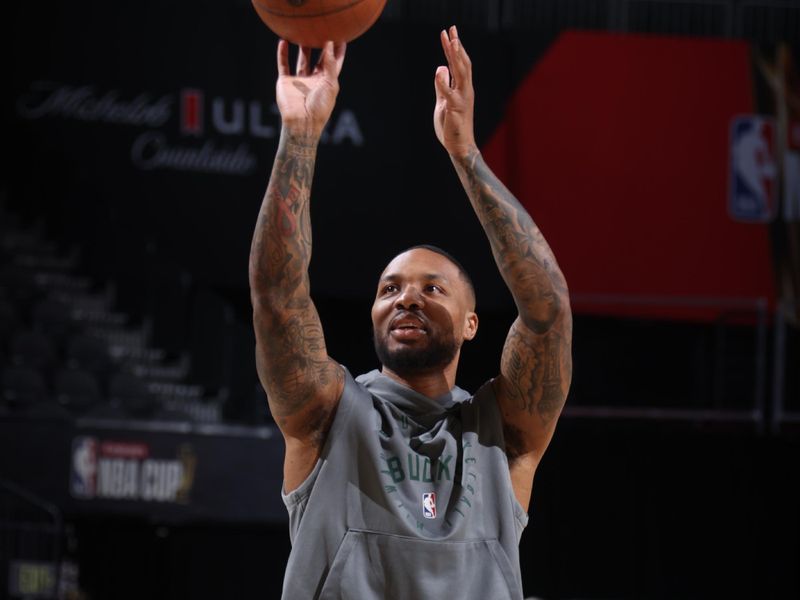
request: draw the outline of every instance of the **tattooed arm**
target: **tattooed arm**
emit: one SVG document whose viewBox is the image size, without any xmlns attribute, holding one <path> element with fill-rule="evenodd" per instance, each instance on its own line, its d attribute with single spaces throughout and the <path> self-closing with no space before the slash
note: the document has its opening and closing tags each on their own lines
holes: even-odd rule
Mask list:
<svg viewBox="0 0 800 600">
<path fill-rule="evenodd" d="M 533 474 L 554 432 L 556 421 L 565 402 L 570 383 L 572 367 L 571 350 L 572 321 L 566 282 L 546 241 L 528 213 L 488 168 L 475 144 L 473 130 L 473 113 L 474 99 L 470 60 L 460 43 L 456 28 L 440 34 L 449 67 L 438 67 L 435 79 L 437 101 L 434 113 L 434 124 L 437 136 L 448 152 L 475 211 L 488 237 L 495 260 L 517 306 L 518 315 L 508 334 L 501 359 L 500 374 L 493 382 L 504 423 L 506 446 L 514 489 L 519 502 L 527 508 L 530 499 Z"/>
<path fill-rule="evenodd" d="M 288 62 L 288 43 L 282 40 L 278 44 L 278 77 L 276 96 L 282 119 L 281 138 L 251 245 L 249 274 L 256 343 L 256 362 L 260 380 L 266 391 L 271 411 L 285 438 L 284 485 L 287 492 L 298 486 L 313 469 L 344 384 L 342 368 L 328 356 L 320 320 L 310 296 L 308 270 L 311 254 L 311 230 L 309 201 L 318 140 L 333 109 L 338 91 L 338 76 L 344 60 L 345 45 L 326 44 L 314 69 L 310 66 L 311 49 L 300 48 L 295 76 L 291 75 Z"/>
</svg>

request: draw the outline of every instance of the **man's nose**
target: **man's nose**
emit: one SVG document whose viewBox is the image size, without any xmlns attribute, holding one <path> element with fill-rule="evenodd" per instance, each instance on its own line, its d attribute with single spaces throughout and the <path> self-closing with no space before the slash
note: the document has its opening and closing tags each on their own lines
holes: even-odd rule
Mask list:
<svg viewBox="0 0 800 600">
<path fill-rule="evenodd" d="M 415 286 L 407 286 L 402 289 L 400 294 L 397 296 L 394 307 L 407 310 L 418 309 L 424 307 L 424 299 Z"/>
</svg>

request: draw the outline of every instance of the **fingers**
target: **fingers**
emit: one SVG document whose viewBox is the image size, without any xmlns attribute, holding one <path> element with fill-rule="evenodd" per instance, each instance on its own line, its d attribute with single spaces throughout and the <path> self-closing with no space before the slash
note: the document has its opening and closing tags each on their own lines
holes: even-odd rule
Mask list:
<svg viewBox="0 0 800 600">
<path fill-rule="evenodd" d="M 452 91 L 449 84 L 450 76 L 448 68 L 444 66 L 439 66 L 436 71 L 434 81 L 437 102 L 447 97 Z"/>
<path fill-rule="evenodd" d="M 309 75 L 310 66 L 312 49 L 309 47 L 300 46 L 298 54 L 297 61 L 296 76 L 302 76 Z"/>
<path fill-rule="evenodd" d="M 336 72 L 337 76 L 341 71 L 344 62 L 346 51 L 346 42 L 341 42 L 333 45 L 334 62 L 336 66 Z"/>
<path fill-rule="evenodd" d="M 451 54 L 450 39 L 446 30 L 442 30 L 440 33 L 440 39 L 450 71 L 448 72 L 452 72 L 452 66 L 453 62 L 451 59 Z M 455 85 L 455 83 L 453 80 L 452 84 Z M 450 82 L 448 82 L 448 87 L 450 84 Z M 438 76 L 438 70 L 437 73 Z"/>
<path fill-rule="evenodd" d="M 322 71 L 328 76 L 335 79 L 340 73 L 343 65 L 346 49 L 346 43 L 342 42 L 336 42 L 329 41 L 324 44 L 314 72 Z"/>
<path fill-rule="evenodd" d="M 277 51 L 277 58 L 278 76 L 287 76 L 290 74 L 289 67 L 289 43 L 285 40 L 281 39 L 278 44 Z"/>
<path fill-rule="evenodd" d="M 337 78 L 343 66 L 346 50 L 346 43 L 329 41 L 325 43 L 314 67 L 313 73 L 323 72 L 333 78 Z M 289 64 L 289 42 L 280 38 L 277 49 L 278 76 L 291 76 Z M 312 47 L 299 47 L 296 65 L 296 76 L 306 76 L 311 75 L 311 67 Z"/>
<path fill-rule="evenodd" d="M 459 39 L 457 29 L 455 25 L 446 30 L 440 31 L 440 38 L 445 55 L 449 66 L 452 79 L 449 87 L 463 89 L 463 86 L 471 84 L 471 62 Z"/>
</svg>

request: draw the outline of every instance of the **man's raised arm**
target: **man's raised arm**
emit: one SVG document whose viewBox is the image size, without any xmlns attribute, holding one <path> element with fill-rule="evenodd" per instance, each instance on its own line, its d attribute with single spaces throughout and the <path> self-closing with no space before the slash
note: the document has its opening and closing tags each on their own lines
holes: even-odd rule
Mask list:
<svg viewBox="0 0 800 600">
<path fill-rule="evenodd" d="M 294 489 L 310 472 L 318 456 L 324 435 L 344 386 L 342 368 L 328 356 L 319 316 L 311 299 L 308 271 L 311 254 L 310 193 L 319 137 L 332 112 L 338 91 L 338 76 L 344 60 L 345 45 L 326 44 L 315 67 L 310 64 L 311 50 L 303 47 L 299 51 L 296 74 L 291 76 L 288 59 L 288 42 L 281 40 L 278 46 L 278 76 L 276 98 L 282 120 L 281 136 L 269 182 L 259 215 L 250 252 L 249 275 L 256 342 L 256 362 L 260 380 L 266 391 L 271 411 L 286 440 L 284 471 L 286 492 Z"/>
<path fill-rule="evenodd" d="M 515 301 L 519 314 L 509 332 L 503 351 L 500 376 L 495 379 L 494 386 L 504 421 L 506 445 L 515 492 L 522 505 L 527 507 L 530 497 L 533 473 L 553 434 L 556 421 L 566 400 L 572 372 L 571 346 L 572 320 L 566 282 L 546 241 L 528 213 L 491 171 L 475 145 L 473 130 L 473 95 L 471 63 L 458 38 L 456 28 L 440 34 L 449 68 L 439 67 L 436 73 L 435 84 L 437 100 L 433 119 L 437 137 L 447 150 L 490 243 L 496 263 Z"/>
</svg>

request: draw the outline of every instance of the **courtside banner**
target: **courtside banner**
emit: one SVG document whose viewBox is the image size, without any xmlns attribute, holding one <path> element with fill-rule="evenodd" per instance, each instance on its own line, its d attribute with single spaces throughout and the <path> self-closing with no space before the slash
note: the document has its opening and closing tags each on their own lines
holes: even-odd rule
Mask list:
<svg viewBox="0 0 800 600">
<path fill-rule="evenodd" d="M 151 517 L 163 522 L 212 521 L 282 523 L 287 513 L 280 499 L 282 442 L 273 428 L 241 428 L 220 426 L 217 432 L 192 433 L 163 431 L 163 424 L 143 423 L 122 427 L 80 426 L 57 422 L 30 422 L 0 422 L 0 454 L 15 457 L 4 465 L 4 477 L 57 505 L 68 515 L 97 514 Z"/>
</svg>

